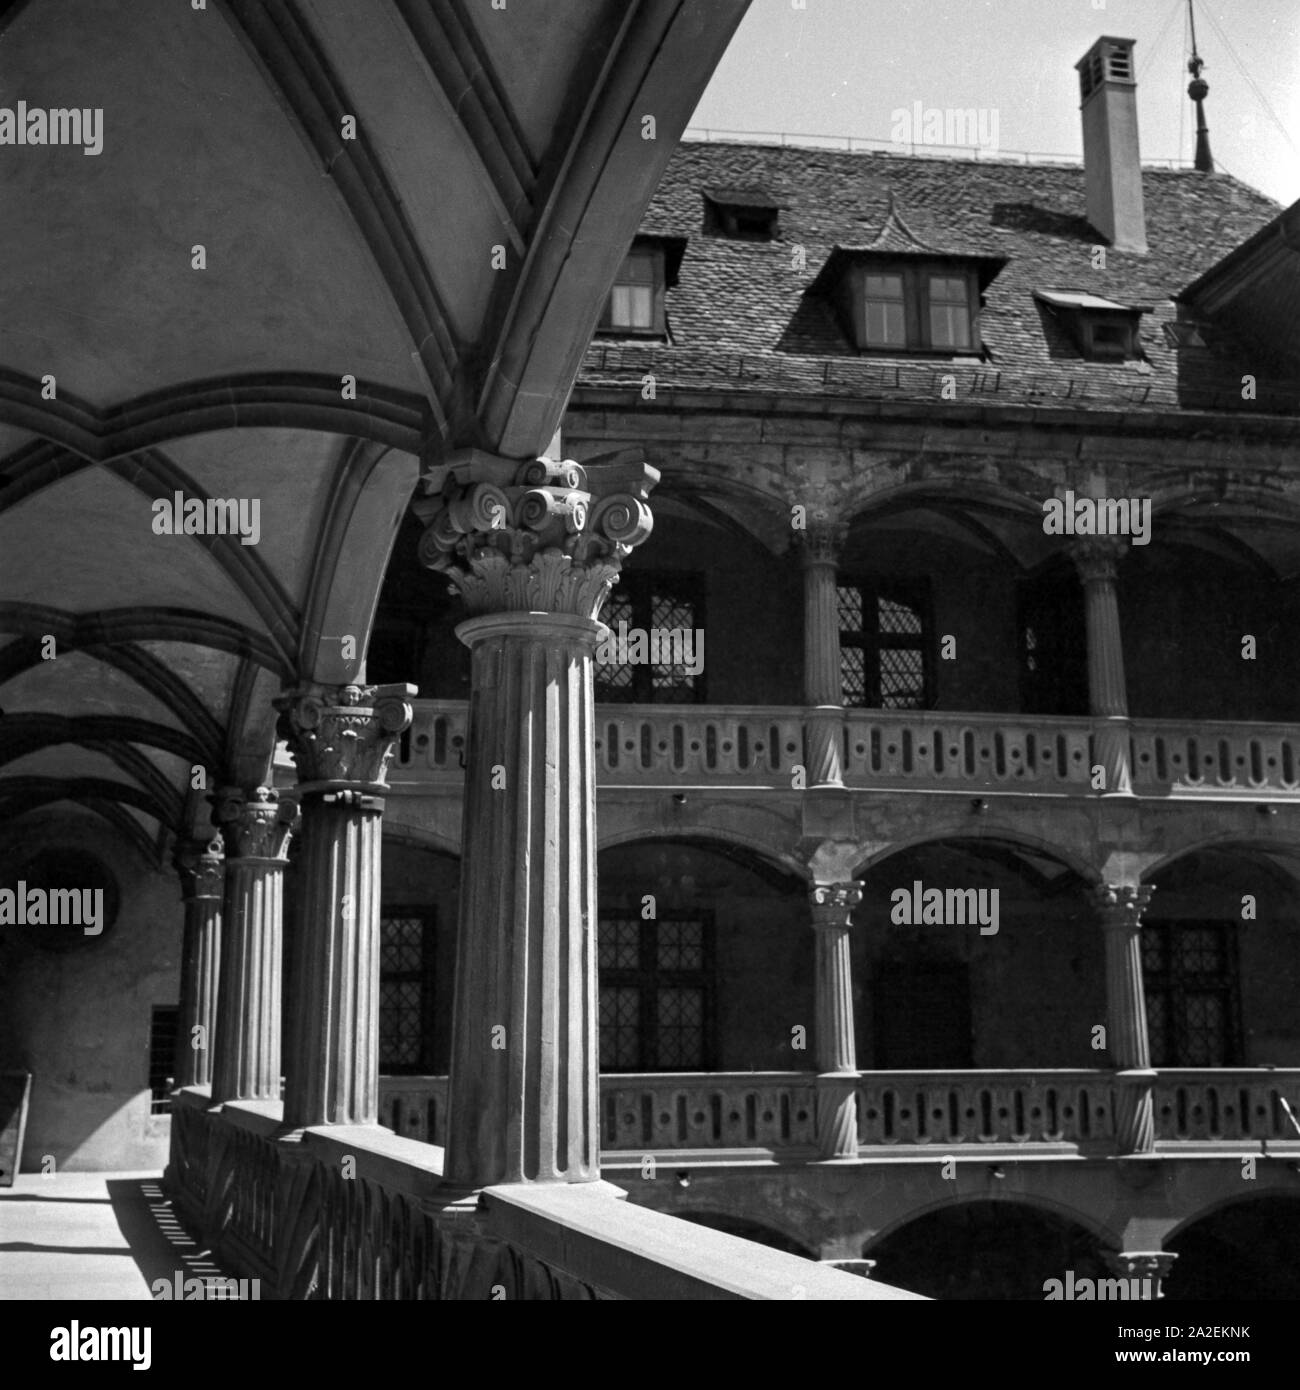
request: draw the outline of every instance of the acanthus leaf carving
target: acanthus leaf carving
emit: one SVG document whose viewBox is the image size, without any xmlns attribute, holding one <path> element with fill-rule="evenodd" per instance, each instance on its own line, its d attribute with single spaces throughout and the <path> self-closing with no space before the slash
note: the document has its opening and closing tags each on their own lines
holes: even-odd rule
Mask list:
<svg viewBox="0 0 1300 1390">
<path fill-rule="evenodd" d="M 446 574 L 472 615 L 513 611 L 556 612 L 596 618 L 629 553 L 650 535 L 654 521 L 646 499 L 660 475 L 648 465 L 623 458 L 583 466 L 570 461 L 539 459 L 518 463 L 468 451 L 425 475 L 430 493 L 412 505 L 427 525 L 417 549 L 422 564 Z"/>
<path fill-rule="evenodd" d="M 397 736 L 411 724 L 416 687 L 407 684 L 330 686 L 308 683 L 280 695 L 273 703 L 280 712 L 279 734 L 289 745 L 297 766 L 300 784 L 341 783 L 362 787 L 382 786 Z"/>
</svg>

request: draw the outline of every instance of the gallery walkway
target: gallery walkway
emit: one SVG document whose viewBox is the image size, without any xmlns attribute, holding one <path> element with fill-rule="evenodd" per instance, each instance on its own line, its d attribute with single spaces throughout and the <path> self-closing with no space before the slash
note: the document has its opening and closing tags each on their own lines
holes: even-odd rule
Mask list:
<svg viewBox="0 0 1300 1390">
<path fill-rule="evenodd" d="M 224 1273 L 178 1224 L 156 1173 L 104 1173 L 18 1174 L 13 1188 L 0 1188 L 0 1299 L 149 1300 L 154 1281 L 216 1276 Z"/>
</svg>

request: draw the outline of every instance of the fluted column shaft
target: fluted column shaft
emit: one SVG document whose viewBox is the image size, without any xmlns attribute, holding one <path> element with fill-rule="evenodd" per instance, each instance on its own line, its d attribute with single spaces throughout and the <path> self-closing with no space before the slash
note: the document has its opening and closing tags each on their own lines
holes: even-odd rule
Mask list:
<svg viewBox="0 0 1300 1390">
<path fill-rule="evenodd" d="M 474 614 L 456 630 L 473 654 L 463 818 L 461 890 L 445 1174 L 452 1187 L 469 1188 L 505 1182 L 592 1182 L 599 1178 L 594 709 L 592 679 L 593 652 L 608 630 L 596 619 L 626 558 L 651 532 L 653 521 L 646 499 L 660 475 L 628 452 L 585 465 L 542 459 L 521 462 L 465 450 L 427 475 L 431 496 L 414 507 L 429 524 L 419 544 L 422 561 L 448 576 Z"/>
<path fill-rule="evenodd" d="M 281 803 L 273 788 L 259 787 L 247 792 L 229 789 L 218 794 L 215 817 L 223 832 L 227 863 L 224 894 L 216 1036 L 212 1083 L 212 1104 L 235 1100 L 272 1100 L 280 1097 L 280 997 L 283 869 L 295 808 Z"/>
<path fill-rule="evenodd" d="M 447 1173 L 452 1182 L 473 1185 L 504 1181 L 593 1180 L 599 1176 L 597 1021 L 594 726 L 591 659 L 604 626 L 573 614 L 508 613 L 470 619 L 456 630 L 473 651 L 470 726 L 463 815 L 465 854 L 462 871 Z"/>
<path fill-rule="evenodd" d="M 1106 794 L 1127 794 L 1131 792 L 1129 713 L 1117 590 L 1118 561 L 1122 553 L 1122 542 L 1104 538 L 1079 541 L 1070 550 L 1084 586 L 1090 711 L 1097 723 L 1095 761 L 1104 769 Z"/>
<path fill-rule="evenodd" d="M 1155 1075 L 1151 1068 L 1141 957 L 1141 918 L 1153 891 L 1152 886 L 1104 885 L 1094 895 L 1105 938 L 1108 1049 L 1116 1068 L 1117 1092 L 1116 1135 L 1119 1152 L 1128 1154 L 1152 1152 L 1154 1145 L 1154 1114 L 1152 1088 Z"/>
<path fill-rule="evenodd" d="M 209 842 L 193 841 L 178 849 L 175 859 L 182 884 L 185 912 L 174 1080 L 177 1087 L 210 1085 L 212 1078 L 224 887 L 225 861 L 220 837 Z"/>
<path fill-rule="evenodd" d="M 857 1073 L 850 946 L 851 912 L 862 900 L 862 886 L 857 881 L 815 886 L 809 893 L 815 944 L 815 1054 L 818 1067 L 817 1120 L 819 1150 L 824 1158 L 857 1157 L 857 1125 L 856 1102 Z"/>
<path fill-rule="evenodd" d="M 843 785 L 842 750 L 843 707 L 837 583 L 837 560 L 848 527 L 817 522 L 804 533 L 802 548 L 804 583 L 804 699 L 808 708 L 806 742 L 807 783 L 810 787 Z"/>
<path fill-rule="evenodd" d="M 295 993 L 290 1010 L 284 1120 L 289 1129 L 330 1124 L 372 1125 L 378 1122 L 381 847 L 384 777 L 397 735 L 411 722 L 414 686 L 324 686 L 311 683 L 279 697 L 280 731 L 293 752 L 300 779 L 297 791 L 301 813 L 300 910 L 296 919 L 291 976 Z"/>
</svg>

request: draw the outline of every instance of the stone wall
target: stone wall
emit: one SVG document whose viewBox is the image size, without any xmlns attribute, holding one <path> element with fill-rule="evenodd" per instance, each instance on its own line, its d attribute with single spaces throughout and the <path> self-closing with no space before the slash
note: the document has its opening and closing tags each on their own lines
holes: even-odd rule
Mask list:
<svg viewBox="0 0 1300 1390">
<path fill-rule="evenodd" d="M 52 1156 L 59 1171 L 160 1169 L 166 1161 L 170 1117 L 150 1115 L 149 1052 L 152 1007 L 177 1004 L 183 913 L 177 876 L 153 869 L 99 818 L 84 812 L 47 811 L 25 816 L 21 828 L 0 829 L 0 886 L 13 888 L 24 863 L 40 849 L 65 847 L 89 853 L 111 869 L 121 894 L 115 924 L 101 934 L 57 951 L 36 944 L 41 927 L 0 926 L 0 1068 L 30 1070 L 34 1076 L 21 1170 L 40 1171 L 44 1156 Z"/>
</svg>

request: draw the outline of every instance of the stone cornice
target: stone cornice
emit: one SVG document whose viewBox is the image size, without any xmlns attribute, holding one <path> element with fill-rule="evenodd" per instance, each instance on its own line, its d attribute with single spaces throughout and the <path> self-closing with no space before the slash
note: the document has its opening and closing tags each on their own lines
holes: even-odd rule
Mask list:
<svg viewBox="0 0 1300 1390">
<path fill-rule="evenodd" d="M 334 686 L 308 682 L 284 693 L 273 702 L 280 713 L 278 730 L 293 752 L 298 772 L 300 792 L 349 788 L 363 791 L 385 785 L 387 764 L 398 735 L 411 724 L 416 687 L 407 684 Z"/>
<path fill-rule="evenodd" d="M 542 459 L 520 462 L 469 450 L 426 472 L 424 482 L 427 495 L 413 503 L 413 509 L 427 525 L 418 549 L 422 564 L 447 575 L 473 615 L 512 611 L 559 612 L 596 619 L 627 555 L 650 535 L 654 520 L 646 499 L 660 474 L 628 452 L 586 465 Z"/>
</svg>

